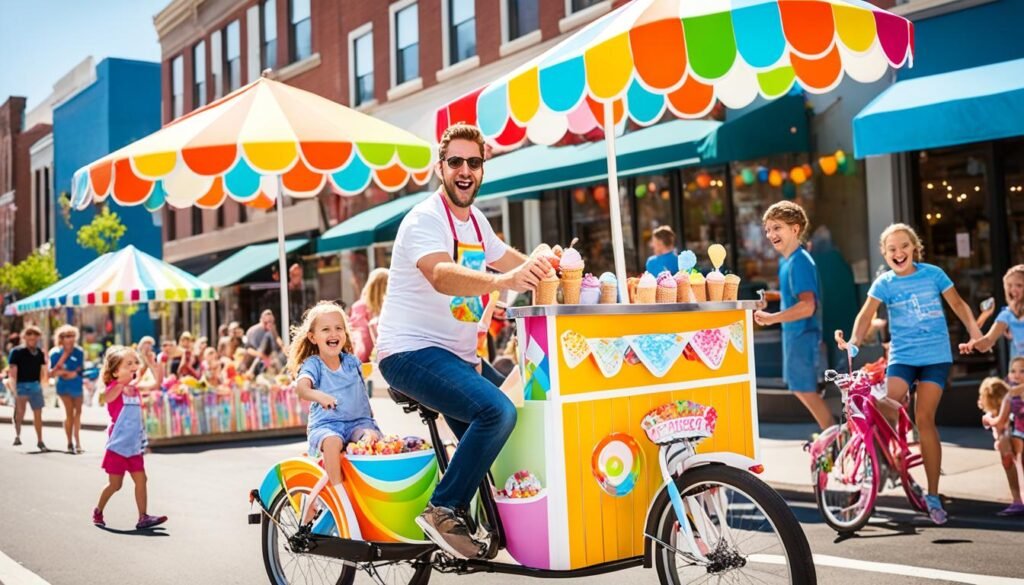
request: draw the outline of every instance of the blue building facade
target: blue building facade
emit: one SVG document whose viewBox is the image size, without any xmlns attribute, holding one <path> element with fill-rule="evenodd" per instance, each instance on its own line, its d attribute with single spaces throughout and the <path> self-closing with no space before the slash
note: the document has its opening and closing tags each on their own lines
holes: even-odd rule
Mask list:
<svg viewBox="0 0 1024 585">
<path fill-rule="evenodd" d="M 160 67 L 158 63 L 110 58 L 99 63 L 96 68 L 96 81 L 53 110 L 54 158 L 54 190 L 57 195 L 70 194 L 73 175 L 79 168 L 159 129 L 161 125 Z M 97 257 L 96 253 L 80 246 L 76 240 L 78 230 L 92 220 L 96 212 L 96 205 L 83 210 L 62 210 L 60 206 L 55 206 L 59 214 L 55 222 L 55 248 L 57 269 L 61 275 L 69 275 Z M 128 230 L 120 241 L 119 246 L 133 245 L 156 258 L 162 258 L 161 214 L 148 212 L 143 206 L 123 207 L 109 200 L 110 209 L 119 215 Z M 139 310 L 132 319 L 133 337 L 153 334 L 153 323 L 146 310 Z"/>
</svg>

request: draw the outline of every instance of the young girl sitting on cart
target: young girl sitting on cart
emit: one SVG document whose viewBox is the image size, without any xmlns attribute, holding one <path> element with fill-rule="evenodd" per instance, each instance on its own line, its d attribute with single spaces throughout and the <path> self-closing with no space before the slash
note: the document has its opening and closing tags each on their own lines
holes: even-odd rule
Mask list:
<svg viewBox="0 0 1024 585">
<path fill-rule="evenodd" d="M 346 444 L 365 438 L 381 439 L 381 433 L 372 415 L 359 360 L 354 356 L 345 313 L 341 307 L 329 301 L 321 301 L 304 314 L 301 325 L 293 329 L 293 339 L 289 354 L 288 370 L 296 374 L 296 391 L 300 398 L 311 402 L 307 431 L 310 456 L 322 453 L 324 465 L 332 485 L 336 490 L 341 482 L 340 456 Z"/>
</svg>

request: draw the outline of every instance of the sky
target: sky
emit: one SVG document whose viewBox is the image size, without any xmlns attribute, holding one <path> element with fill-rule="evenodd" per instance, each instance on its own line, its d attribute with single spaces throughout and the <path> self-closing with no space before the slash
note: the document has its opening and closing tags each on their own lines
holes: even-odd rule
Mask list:
<svg viewBox="0 0 1024 585">
<path fill-rule="evenodd" d="M 159 62 L 160 50 L 152 17 L 169 4 L 170 0 L 0 0 L 0 104 L 12 95 L 27 97 L 29 111 L 50 95 L 55 82 L 90 54 L 97 64 L 105 57 L 118 57 Z"/>
</svg>

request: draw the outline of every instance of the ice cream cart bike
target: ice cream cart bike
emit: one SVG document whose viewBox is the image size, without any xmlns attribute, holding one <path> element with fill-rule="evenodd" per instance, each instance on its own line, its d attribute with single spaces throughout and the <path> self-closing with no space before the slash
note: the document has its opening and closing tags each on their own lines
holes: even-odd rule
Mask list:
<svg viewBox="0 0 1024 585">
<path fill-rule="evenodd" d="M 491 478 L 510 478 L 502 490 L 489 479 L 480 489 L 474 509 L 480 530 L 490 531 L 495 550 L 503 548 L 511 559 L 456 559 L 442 552 L 424 536 L 413 520 L 423 509 L 449 459 L 437 430 L 437 414 L 397 394 L 408 412 L 418 411 L 429 431 L 433 449 L 390 455 L 343 455 L 341 491 L 328 486 L 326 473 L 311 458 L 288 459 L 273 467 L 250 497 L 258 510 L 249 520 L 261 524 L 263 556 L 271 583 L 351 583 L 360 569 L 381 583 L 427 583 L 433 571 L 462 574 L 485 572 L 545 578 L 582 577 L 636 567 L 655 568 L 661 583 L 703 582 L 709 578 L 770 583 L 815 583 L 815 572 L 807 539 L 783 499 L 759 478 L 752 316 L 756 301 L 735 302 L 533 306 L 509 310 L 516 320 L 525 393 L 513 434 L 491 469 Z"/>
</svg>

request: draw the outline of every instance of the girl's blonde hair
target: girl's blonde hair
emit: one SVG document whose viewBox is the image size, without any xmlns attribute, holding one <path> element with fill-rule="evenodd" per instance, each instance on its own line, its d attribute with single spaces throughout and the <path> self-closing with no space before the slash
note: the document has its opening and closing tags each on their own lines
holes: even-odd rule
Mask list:
<svg viewBox="0 0 1024 585">
<path fill-rule="evenodd" d="M 361 300 L 366 304 L 371 316 L 379 316 L 383 305 L 384 299 L 387 289 L 389 277 L 389 272 L 387 268 L 375 268 L 369 275 L 361 295 Z"/>
<path fill-rule="evenodd" d="M 190 341 L 194 341 L 194 337 L 192 335 L 189 331 L 185 331 L 180 334 L 178 341 L 179 346 L 180 345 L 182 341 L 186 340 L 186 339 Z"/>
<path fill-rule="evenodd" d="M 1003 400 L 1010 390 L 1009 386 L 1003 379 L 996 377 L 988 377 L 983 380 L 979 389 L 979 406 L 986 412 L 993 414 L 999 412 Z"/>
<path fill-rule="evenodd" d="M 1008 304 L 1013 304 L 1010 297 L 1009 282 L 1013 276 L 1020 276 L 1024 279 L 1024 264 L 1019 264 L 1009 268 L 1003 277 L 1004 293 L 1005 298 Z M 1013 307 L 1012 309 L 1015 313 L 1019 312 L 1019 307 Z M 1024 299 L 1018 299 L 1016 303 L 1024 303 Z"/>
<path fill-rule="evenodd" d="M 66 334 L 73 334 L 76 344 L 80 336 L 78 328 L 68 323 L 57 328 L 54 332 L 53 336 L 55 345 L 59 345 L 61 337 Z"/>
<path fill-rule="evenodd" d="M 885 243 L 888 237 L 898 232 L 903 232 L 907 234 L 914 248 L 914 261 L 923 261 L 924 246 L 920 238 L 914 229 L 909 225 L 902 223 L 894 223 L 887 227 L 882 233 L 879 239 L 880 252 L 885 256 Z"/>
<path fill-rule="evenodd" d="M 113 381 L 117 371 L 125 359 L 130 355 L 136 355 L 136 359 L 138 359 L 136 352 L 131 347 L 115 345 L 108 348 L 104 355 L 104 359 L 100 377 L 104 385 L 108 385 Z"/>
<path fill-rule="evenodd" d="M 322 300 L 304 313 L 302 321 L 300 325 L 292 327 L 291 333 L 292 341 L 289 350 L 289 359 L 286 367 L 293 375 L 297 373 L 303 362 L 311 356 L 318 354 L 318 347 L 309 339 L 308 335 L 312 330 L 317 318 L 330 313 L 336 313 L 341 317 L 345 330 L 346 337 L 342 350 L 345 353 L 353 354 L 352 340 L 347 318 L 343 309 L 333 302 Z"/>
</svg>

